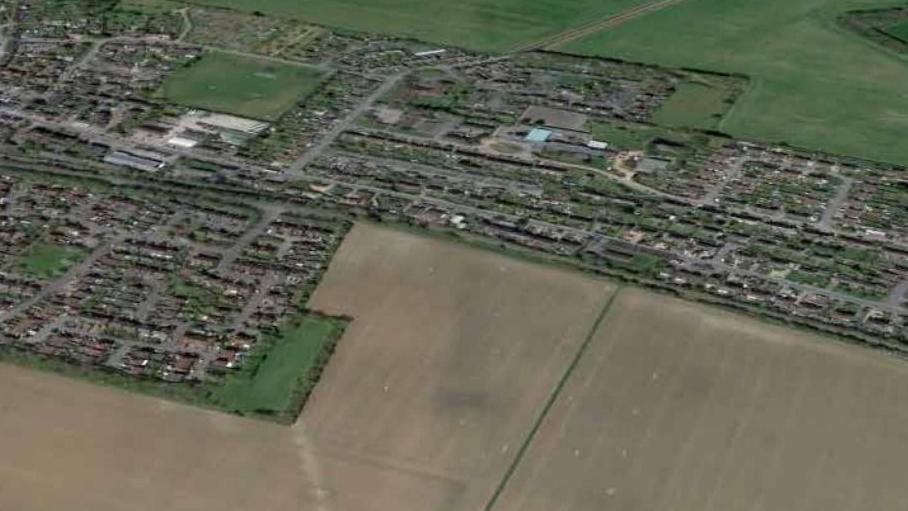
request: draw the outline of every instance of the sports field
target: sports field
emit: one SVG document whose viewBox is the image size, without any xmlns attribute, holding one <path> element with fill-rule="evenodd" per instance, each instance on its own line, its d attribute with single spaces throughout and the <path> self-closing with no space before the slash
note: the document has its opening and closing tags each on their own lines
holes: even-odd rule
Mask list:
<svg viewBox="0 0 908 511">
<path fill-rule="evenodd" d="M 500 511 L 671 509 L 679 511 L 750 511 L 760 509 L 828 511 L 900 509 L 908 499 L 908 488 L 900 481 L 908 463 L 908 364 L 883 354 L 771 325 L 741 316 L 639 290 L 622 289 L 590 346 L 493 510 Z"/>
<path fill-rule="evenodd" d="M 633 20 L 604 32 L 569 43 L 561 49 L 565 51 L 612 56 L 638 61 L 748 74 L 755 81 L 721 125 L 723 130 L 737 136 L 793 144 L 806 147 L 908 164 L 908 144 L 903 143 L 908 129 L 908 99 L 904 86 L 908 81 L 908 65 L 905 60 L 838 26 L 835 17 L 846 10 L 902 4 L 893 0 L 762 0 L 758 1 L 686 0 L 675 5 Z"/>
<path fill-rule="evenodd" d="M 360 31 L 407 36 L 430 42 L 486 51 L 502 51 L 548 37 L 575 26 L 610 16 L 640 4 L 648 0 L 459 0 L 260 0 L 253 2 L 246 0 L 190 0 L 194 4 L 233 8 L 239 10 L 300 19 L 317 24 Z"/>
<path fill-rule="evenodd" d="M 207 52 L 196 62 L 169 75 L 162 87 L 162 95 L 168 100 L 176 104 L 273 122 L 297 102 L 315 90 L 326 74 L 323 70 L 307 66 L 283 64 L 272 61 L 219 52 Z"/>
</svg>

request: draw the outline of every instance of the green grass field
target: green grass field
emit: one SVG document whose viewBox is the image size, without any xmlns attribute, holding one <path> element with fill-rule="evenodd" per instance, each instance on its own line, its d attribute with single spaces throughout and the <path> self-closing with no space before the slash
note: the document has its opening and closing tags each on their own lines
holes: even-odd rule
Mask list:
<svg viewBox="0 0 908 511">
<path fill-rule="evenodd" d="M 686 143 L 690 139 L 686 134 L 673 130 L 660 127 L 626 123 L 612 122 L 608 123 L 596 122 L 590 124 L 589 128 L 592 133 L 594 139 L 604 141 L 608 143 L 615 148 L 622 150 L 637 151 L 644 150 L 650 142 L 659 138 L 681 143 Z"/>
<path fill-rule="evenodd" d="M 653 114 L 652 122 L 667 126 L 674 126 L 704 129 L 715 129 L 730 106 L 726 101 L 731 97 L 730 91 L 722 87 L 696 82 L 685 82 L 680 85 L 675 93 Z"/>
<path fill-rule="evenodd" d="M 208 52 L 198 61 L 169 75 L 161 90 L 163 97 L 176 104 L 212 111 L 269 121 L 274 121 L 297 102 L 314 91 L 327 74 L 322 70 L 307 66 L 287 65 L 264 60 L 217 52 Z"/>
<path fill-rule="evenodd" d="M 19 270 L 27 274 L 40 278 L 50 278 L 61 274 L 74 264 L 78 262 L 86 253 L 81 249 L 50 244 L 38 244 L 33 246 L 20 258 L 18 266 Z"/>
<path fill-rule="evenodd" d="M 233 8 L 239 10 L 300 19 L 314 23 L 352 30 L 407 36 L 430 42 L 492 52 L 502 51 L 553 35 L 576 25 L 604 18 L 645 2 L 639 0 L 393 0 L 189 0 L 194 4 Z"/>
<path fill-rule="evenodd" d="M 753 78 L 752 85 L 722 122 L 720 129 L 736 136 L 794 145 L 904 164 L 908 164 L 908 97 L 905 87 L 908 82 L 908 61 L 841 27 L 835 21 L 836 16 L 848 10 L 901 4 L 893 0 L 763 0 L 750 2 L 727 0 L 687 0 L 679 4 L 634 20 L 610 30 L 566 45 L 562 50 L 587 54 L 603 55 L 672 66 L 686 66 L 747 74 Z"/>
<path fill-rule="evenodd" d="M 908 43 L 908 20 L 897 24 L 893 26 L 886 28 L 885 32 L 897 38 L 904 42 Z"/>
<path fill-rule="evenodd" d="M 270 348 L 258 361 L 251 358 L 248 370 L 228 378 L 225 384 L 212 390 L 211 398 L 219 407 L 244 414 L 259 414 L 295 417 L 298 407 L 310 390 L 329 354 L 328 350 L 343 332 L 343 323 L 337 319 L 314 316 L 305 316 L 300 320 L 285 326 Z"/>
</svg>

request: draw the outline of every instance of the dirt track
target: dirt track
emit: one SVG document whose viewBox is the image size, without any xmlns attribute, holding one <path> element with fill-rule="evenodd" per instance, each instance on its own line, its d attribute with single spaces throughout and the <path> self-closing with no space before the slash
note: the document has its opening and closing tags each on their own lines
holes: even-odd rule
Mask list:
<svg viewBox="0 0 908 511">
<path fill-rule="evenodd" d="M 580 26 L 574 27 L 549 37 L 512 49 L 513 53 L 545 49 L 553 50 L 571 41 L 609 29 L 639 17 L 665 8 L 679 3 L 685 0 L 659 0 L 634 7 L 604 19 L 591 22 Z"/>
</svg>

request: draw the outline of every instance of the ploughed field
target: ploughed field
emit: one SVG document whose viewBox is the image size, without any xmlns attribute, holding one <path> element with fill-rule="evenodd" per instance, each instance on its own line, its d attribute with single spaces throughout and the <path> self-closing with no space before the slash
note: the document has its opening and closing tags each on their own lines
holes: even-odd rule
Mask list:
<svg viewBox="0 0 908 511">
<path fill-rule="evenodd" d="M 296 449 L 292 431 L 286 427 L 174 403 L 33 370 L 0 364 L 0 509 L 22 511 L 56 510 L 89 511 L 158 511 L 162 509 L 212 511 L 246 511 L 252 509 L 298 511 L 305 494 L 304 466 Z"/>
<path fill-rule="evenodd" d="M 529 511 L 557 509 L 612 511 L 670 509 L 681 511 L 733 511 L 772 510 L 831 511 L 900 509 L 908 499 L 908 489 L 902 480 L 908 463 L 908 366 L 905 362 L 882 354 L 732 314 L 635 289 L 622 288 L 603 323 L 498 502 L 495 511 Z"/>
<path fill-rule="evenodd" d="M 350 232 L 309 304 L 313 309 L 353 317 L 298 423 L 290 428 L 196 408 L 0 364 L 0 509 L 193 510 L 463 511 L 675 509 L 681 511 L 776 509 L 824 510 L 898 509 L 908 498 L 901 476 L 908 465 L 908 364 L 882 354 L 707 307 L 557 269 L 516 260 L 449 242 L 368 225 L 358 225 Z"/>
<path fill-rule="evenodd" d="M 610 284 L 578 274 L 522 262 L 460 245 L 360 224 L 349 233 L 308 305 L 315 310 L 354 317 L 296 427 L 308 436 L 314 457 L 322 461 L 325 509 L 358 511 L 403 510 L 478 510 L 485 505 L 557 383 L 567 369 L 614 289 Z"/>
</svg>

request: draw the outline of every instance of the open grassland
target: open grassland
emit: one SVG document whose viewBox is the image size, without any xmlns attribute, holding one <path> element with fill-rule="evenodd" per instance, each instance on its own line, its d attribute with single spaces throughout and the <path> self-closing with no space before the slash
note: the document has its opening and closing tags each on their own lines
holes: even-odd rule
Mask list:
<svg viewBox="0 0 908 511">
<path fill-rule="evenodd" d="M 219 52 L 207 52 L 201 59 L 169 75 L 162 87 L 161 94 L 168 100 L 176 104 L 245 117 L 270 121 L 278 119 L 283 113 L 297 102 L 315 90 L 326 74 L 323 70 L 307 66 L 283 64 L 272 61 Z"/>
<path fill-rule="evenodd" d="M 85 251 L 79 248 L 62 246 L 50 244 L 36 244 L 20 257 L 19 268 L 27 274 L 40 278 L 49 278 L 63 273 L 85 255 Z"/>
<path fill-rule="evenodd" d="M 212 388 L 210 400 L 221 408 L 245 415 L 264 415 L 292 421 L 298 414 L 304 400 L 317 381 L 323 367 L 328 361 L 335 342 L 343 331 L 344 324 L 342 320 L 311 315 L 305 315 L 300 319 L 284 326 L 276 338 L 267 340 L 262 348 L 253 354 L 250 368 L 228 378 L 223 385 Z"/>
<path fill-rule="evenodd" d="M 622 289 L 583 357 L 494 508 L 498 511 L 673 509 L 679 511 L 740 511 L 760 509 L 827 511 L 899 509 L 908 499 L 908 489 L 902 481 L 908 462 L 908 364 L 879 353 L 770 325 L 742 316 L 638 290 Z"/>
<path fill-rule="evenodd" d="M 321 461 L 325 509 L 367 511 L 475 511 L 483 507 L 563 374 L 592 328 L 613 289 L 612 285 L 577 274 L 513 260 L 455 244 L 361 224 L 351 231 L 309 304 L 312 308 L 354 317 L 296 427 L 307 436 L 313 457 Z"/>
<path fill-rule="evenodd" d="M 684 66 L 747 74 L 753 78 L 752 86 L 722 123 L 721 129 L 737 136 L 778 142 L 904 164 L 908 164 L 908 144 L 903 143 L 908 129 L 908 99 L 904 86 L 908 81 L 908 61 L 839 26 L 837 16 L 848 10 L 903 4 L 894 0 L 764 0 L 751 2 L 722 0 L 686 0 L 678 4 L 633 20 L 598 34 L 566 44 L 561 50 L 578 53 L 603 55 L 672 66 Z"/>
<path fill-rule="evenodd" d="M 541 0 L 535 1 L 515 0 L 284 0 L 190 0 L 194 4 L 233 8 L 239 10 L 294 18 L 329 26 L 360 31 L 407 36 L 430 42 L 486 51 L 503 51 L 550 37 L 572 27 L 614 15 L 628 9 L 648 2 L 644 0 Z"/>
<path fill-rule="evenodd" d="M 158 511 L 162 509 L 205 511 L 247 511 L 254 508 L 275 511 L 301 511 L 302 504 L 311 492 L 310 479 L 290 428 L 172 403 L 36 371 L 0 364 L 0 509 L 21 511 L 44 510 L 101 511 Z"/>
<path fill-rule="evenodd" d="M 664 126 L 687 127 L 701 129 L 713 129 L 717 127 L 734 100 L 733 94 L 727 89 L 707 83 L 695 82 L 691 81 L 682 83 L 677 90 L 653 115 L 653 122 Z"/>
<path fill-rule="evenodd" d="M 889 34 L 904 42 L 908 43 L 908 22 L 902 22 L 888 28 L 884 31 Z"/>
</svg>

